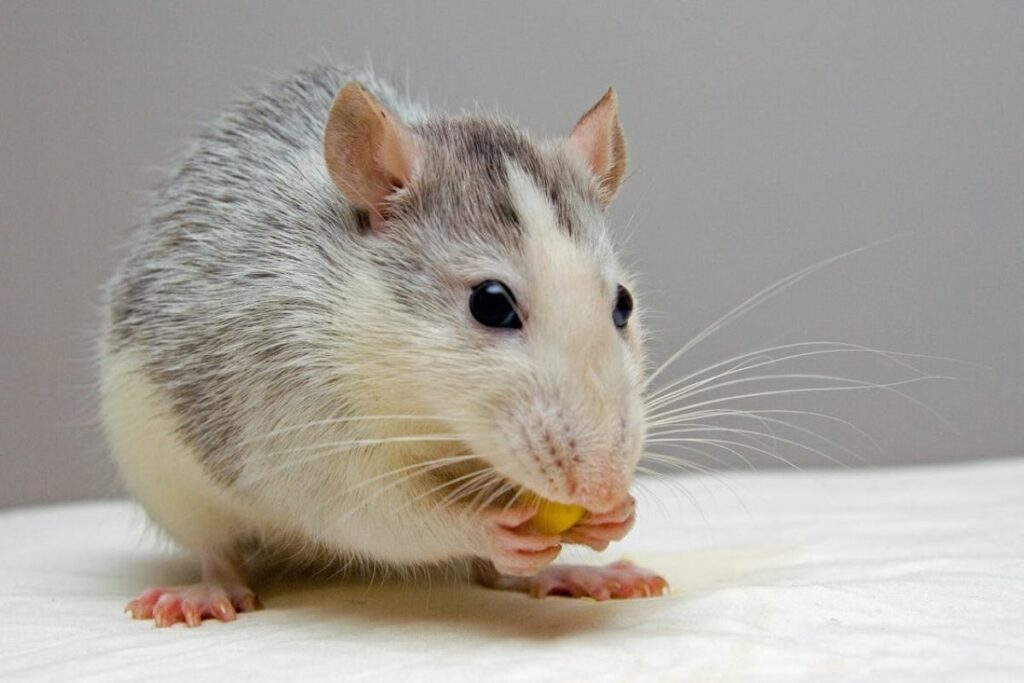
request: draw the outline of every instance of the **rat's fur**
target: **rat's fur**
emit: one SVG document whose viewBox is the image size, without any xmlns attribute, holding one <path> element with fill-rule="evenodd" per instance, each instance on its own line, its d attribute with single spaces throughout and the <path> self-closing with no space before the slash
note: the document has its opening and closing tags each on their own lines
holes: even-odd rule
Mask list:
<svg viewBox="0 0 1024 683">
<path fill-rule="evenodd" d="M 108 316 L 102 338 L 104 415 L 112 448 L 129 489 L 172 537 L 201 555 L 228 555 L 241 542 L 253 537 L 401 566 L 487 555 L 484 530 L 473 506 L 444 500 L 458 487 L 444 482 L 489 465 L 504 479 L 548 498 L 601 510 L 626 493 L 644 436 L 640 392 L 643 360 L 639 315 L 622 331 L 610 319 L 618 283 L 628 285 L 603 224 L 604 190 L 564 141 L 536 142 L 510 123 L 492 118 L 438 116 L 408 102 L 368 73 L 321 67 L 300 73 L 241 103 L 207 129 L 157 195 L 129 254 L 108 286 Z M 371 231 L 364 211 L 347 201 L 326 172 L 322 147 L 324 127 L 334 96 L 348 81 L 358 81 L 409 126 L 421 151 L 415 179 L 391 198 L 385 228 Z M 520 331 L 485 329 L 471 318 L 467 303 L 471 286 L 485 279 L 501 279 L 514 291 L 525 323 Z M 417 469 L 415 464 L 452 456 L 449 469 Z"/>
</svg>

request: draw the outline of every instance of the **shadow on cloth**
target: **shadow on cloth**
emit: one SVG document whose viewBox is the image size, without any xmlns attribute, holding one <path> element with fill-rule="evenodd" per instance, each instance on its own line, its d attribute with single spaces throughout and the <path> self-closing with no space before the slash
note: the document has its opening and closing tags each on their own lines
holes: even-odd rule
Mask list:
<svg viewBox="0 0 1024 683">
<path fill-rule="evenodd" d="M 517 638 L 535 641 L 556 640 L 595 630 L 603 630 L 633 621 L 658 621 L 661 611 L 679 608 L 678 600 L 696 600 L 720 586 L 740 584 L 792 553 L 781 549 L 736 548 L 672 553 L 647 553 L 628 558 L 659 573 L 668 580 L 672 591 L 666 597 L 602 602 L 556 597 L 537 600 L 521 594 L 483 588 L 455 575 L 435 572 L 415 577 L 306 577 L 259 581 L 254 586 L 269 613 L 287 616 L 288 621 L 338 625 L 339 634 L 353 630 L 417 630 L 437 628 L 451 633 L 468 632 L 502 638 Z M 150 586 L 193 582 L 199 579 L 196 564 L 181 556 L 140 558 L 136 556 L 121 565 L 121 577 L 130 581 L 132 591 Z"/>
</svg>

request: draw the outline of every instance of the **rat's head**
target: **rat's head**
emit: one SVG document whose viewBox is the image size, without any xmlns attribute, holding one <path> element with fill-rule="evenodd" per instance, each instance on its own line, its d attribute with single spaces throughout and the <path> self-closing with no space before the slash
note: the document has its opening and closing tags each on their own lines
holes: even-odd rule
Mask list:
<svg viewBox="0 0 1024 683">
<path fill-rule="evenodd" d="M 358 335 L 366 348 L 366 401 L 378 397 L 380 411 L 438 416 L 462 437 L 468 450 L 483 459 L 505 478 L 550 499 L 603 512 L 625 497 L 644 440 L 641 391 L 644 355 L 633 286 L 620 265 L 606 229 L 604 211 L 624 177 L 625 150 L 612 90 L 581 118 L 567 139 L 538 143 L 507 122 L 477 118 L 434 119 L 411 127 L 402 123 L 361 86 L 351 83 L 337 95 L 325 131 L 325 159 L 331 178 L 345 197 L 363 213 L 362 245 L 371 264 L 361 276 L 368 294 L 359 307 Z"/>
</svg>

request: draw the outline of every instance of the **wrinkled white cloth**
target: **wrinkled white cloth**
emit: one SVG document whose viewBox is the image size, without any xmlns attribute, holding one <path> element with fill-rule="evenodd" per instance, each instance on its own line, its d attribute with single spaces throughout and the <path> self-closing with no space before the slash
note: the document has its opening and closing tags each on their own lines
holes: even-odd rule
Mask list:
<svg viewBox="0 0 1024 683">
<path fill-rule="evenodd" d="M 153 680 L 560 681 L 869 681 L 1024 680 L 1024 458 L 979 464 L 870 471 L 768 472 L 642 482 L 638 525 L 630 537 L 599 558 L 576 551 L 566 559 L 593 561 L 627 556 L 664 574 L 674 590 L 668 598 L 602 604 L 559 598 L 543 600 L 443 583 L 282 585 L 263 591 L 266 609 L 227 624 L 207 622 L 200 628 L 156 629 L 151 622 L 133 621 L 121 612 L 125 602 L 150 584 L 182 582 L 194 573 L 190 562 L 146 537 L 141 512 L 128 502 L 100 502 L 8 510 L 0 513 L 0 678 L 12 680 Z"/>
</svg>

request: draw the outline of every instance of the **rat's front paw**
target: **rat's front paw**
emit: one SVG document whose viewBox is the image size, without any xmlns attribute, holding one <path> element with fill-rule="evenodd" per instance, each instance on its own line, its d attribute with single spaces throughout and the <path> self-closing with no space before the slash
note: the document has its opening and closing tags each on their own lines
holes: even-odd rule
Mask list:
<svg viewBox="0 0 1024 683">
<path fill-rule="evenodd" d="M 214 618 L 224 622 L 235 620 L 238 612 L 252 611 L 262 607 L 258 598 L 250 589 L 243 586 L 226 587 L 211 583 L 201 583 L 192 585 L 148 589 L 137 598 L 129 602 L 125 609 L 135 619 L 153 619 L 157 627 L 170 626 L 179 621 L 191 627 L 198 626 L 205 618 Z"/>
<path fill-rule="evenodd" d="M 647 598 L 661 596 L 667 592 L 669 586 L 663 577 L 637 566 L 626 559 L 606 566 L 583 566 L 557 565 L 546 568 L 535 576 L 528 579 L 519 579 L 519 585 L 508 582 L 504 587 L 523 590 L 533 597 L 540 598 L 548 596 L 586 597 L 596 600 Z"/>
<path fill-rule="evenodd" d="M 487 523 L 487 535 L 491 560 L 499 573 L 511 576 L 532 576 L 552 562 L 560 552 L 561 548 L 559 536 L 544 535 L 530 528 L 528 524 L 537 511 L 530 507 L 516 507 L 490 513 Z"/>
<path fill-rule="evenodd" d="M 586 545 L 598 551 L 602 551 L 613 541 L 621 540 L 631 529 L 635 521 L 635 499 L 630 495 L 618 506 L 609 512 L 601 514 L 587 514 L 575 525 L 562 534 L 563 539 L 568 542 Z"/>
</svg>

